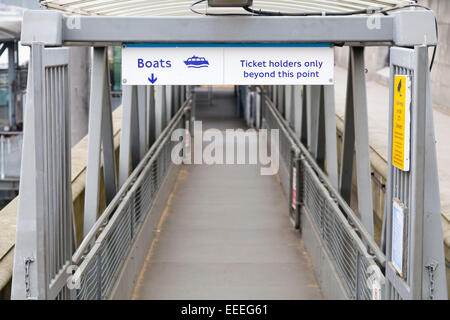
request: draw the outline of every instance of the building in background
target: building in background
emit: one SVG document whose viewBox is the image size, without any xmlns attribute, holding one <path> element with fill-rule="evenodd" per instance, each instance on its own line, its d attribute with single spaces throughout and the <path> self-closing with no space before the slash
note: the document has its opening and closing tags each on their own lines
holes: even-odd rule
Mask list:
<svg viewBox="0 0 450 320">
<path fill-rule="evenodd" d="M 27 72 L 29 60 L 29 48 L 20 45 L 21 20 L 24 11 L 30 9 L 40 9 L 39 0 L 0 0 L 0 140 L 0 207 L 16 196 L 18 191 L 22 148 L 23 113 L 26 103 Z M 79 140 L 87 134 L 89 107 L 90 69 L 91 54 L 88 48 L 82 47 L 71 47 L 70 52 L 70 75 L 71 89 L 70 98 L 72 121 L 72 145 L 76 144 Z"/>
</svg>

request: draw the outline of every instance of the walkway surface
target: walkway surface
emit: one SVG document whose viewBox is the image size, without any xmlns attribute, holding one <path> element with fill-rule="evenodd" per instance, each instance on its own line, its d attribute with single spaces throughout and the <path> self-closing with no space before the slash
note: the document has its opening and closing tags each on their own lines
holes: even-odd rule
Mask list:
<svg viewBox="0 0 450 320">
<path fill-rule="evenodd" d="M 189 165 L 182 168 L 168 203 L 159 234 L 149 253 L 134 294 L 134 299 L 321 299 L 322 295 L 314 276 L 312 267 L 299 233 L 290 225 L 286 198 L 276 176 L 261 176 L 257 165 Z M 197 108 L 197 119 L 202 119 L 204 129 L 213 127 L 219 129 L 245 127 L 241 119 L 235 117 L 235 100 L 231 89 L 215 89 L 212 106 L 205 102 Z"/>
</svg>

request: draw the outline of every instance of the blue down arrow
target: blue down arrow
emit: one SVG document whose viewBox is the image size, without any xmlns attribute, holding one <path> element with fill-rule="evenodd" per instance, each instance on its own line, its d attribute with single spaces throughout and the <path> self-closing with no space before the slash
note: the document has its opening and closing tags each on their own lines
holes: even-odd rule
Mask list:
<svg viewBox="0 0 450 320">
<path fill-rule="evenodd" d="M 148 79 L 153 85 L 157 80 L 158 78 L 154 76 L 153 72 L 150 79 L 150 77 L 148 77 Z"/>
</svg>

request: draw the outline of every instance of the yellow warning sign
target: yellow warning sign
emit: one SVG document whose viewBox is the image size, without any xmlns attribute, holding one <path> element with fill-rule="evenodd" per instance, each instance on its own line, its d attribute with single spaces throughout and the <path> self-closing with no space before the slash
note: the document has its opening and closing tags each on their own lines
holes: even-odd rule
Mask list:
<svg viewBox="0 0 450 320">
<path fill-rule="evenodd" d="M 404 171 L 409 171 L 410 143 L 410 116 L 411 94 L 411 81 L 410 76 L 402 75 L 395 75 L 394 82 L 393 120 L 392 145 L 392 164 L 396 167 Z"/>
</svg>

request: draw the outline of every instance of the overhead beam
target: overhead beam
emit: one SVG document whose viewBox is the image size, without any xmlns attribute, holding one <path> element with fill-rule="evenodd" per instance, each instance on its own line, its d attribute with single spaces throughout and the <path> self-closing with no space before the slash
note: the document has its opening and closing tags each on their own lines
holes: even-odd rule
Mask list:
<svg viewBox="0 0 450 320">
<path fill-rule="evenodd" d="M 22 32 L 22 43 L 28 45 L 33 41 L 40 41 L 52 46 L 71 45 L 108 45 L 126 42 L 191 42 L 195 43 L 208 42 L 224 43 L 237 42 L 251 43 L 258 42 L 301 42 L 364 43 L 368 45 L 384 43 L 408 46 L 421 44 L 434 45 L 437 40 L 434 14 L 430 11 L 403 11 L 387 16 L 376 16 L 377 24 L 366 16 L 312 17 L 264 17 L 260 16 L 244 17 L 126 17 L 83 16 L 77 17 L 77 23 L 73 24 L 74 17 L 64 16 L 61 12 L 40 10 L 29 10 L 24 13 Z M 46 22 L 43 28 L 42 21 Z"/>
</svg>

